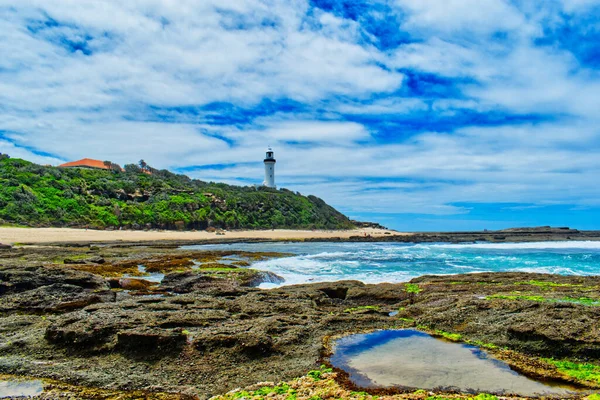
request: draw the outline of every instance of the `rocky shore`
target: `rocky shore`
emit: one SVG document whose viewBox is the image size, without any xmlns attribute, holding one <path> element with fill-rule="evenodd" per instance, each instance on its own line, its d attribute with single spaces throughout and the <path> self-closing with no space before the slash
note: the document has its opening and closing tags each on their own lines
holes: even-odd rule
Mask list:
<svg viewBox="0 0 600 400">
<path fill-rule="evenodd" d="M 541 242 L 554 241 L 600 241 L 600 231 L 582 231 L 565 227 L 558 227 L 558 228 L 546 226 L 547 227 L 523 228 L 516 228 L 493 231 L 486 230 L 482 231 L 446 232 L 421 232 L 406 234 L 387 234 L 380 238 L 370 237 L 353 236 L 348 239 L 349 241 L 370 242 L 392 242 L 415 243 L 430 243 L 434 242 L 447 243 L 467 243 L 478 242 L 501 243 Z M 307 241 L 311 241 L 315 239 L 307 239 Z"/>
<path fill-rule="evenodd" d="M 57 247 L 18 247 L 0 251 L 0 375 L 44 378 L 45 390 L 39 398 L 67 397 L 100 399 L 133 398 L 211 398 L 244 386 L 249 389 L 231 393 L 222 398 L 369 398 L 345 379 L 344 372 L 318 368 L 327 362 L 331 339 L 347 333 L 389 328 L 416 328 L 442 338 L 475 344 L 530 376 L 577 384 L 583 388 L 600 389 L 600 277 L 581 277 L 518 273 L 498 273 L 446 276 L 423 276 L 405 284 L 366 285 L 356 281 L 290 286 L 266 291 L 254 287 L 263 280 L 277 281 L 277 277 L 246 268 L 252 261 L 286 254 L 268 253 L 188 251 L 139 245 L 134 247 L 118 246 Z M 388 390 L 375 394 L 400 398 L 426 398 L 433 395 L 422 391 L 394 393 Z M 276 386 L 283 381 L 295 391 L 262 389 Z M 294 381 L 312 370 L 319 370 L 319 379 L 307 377 Z M 442 391 L 436 395 L 466 397 Z"/>
</svg>

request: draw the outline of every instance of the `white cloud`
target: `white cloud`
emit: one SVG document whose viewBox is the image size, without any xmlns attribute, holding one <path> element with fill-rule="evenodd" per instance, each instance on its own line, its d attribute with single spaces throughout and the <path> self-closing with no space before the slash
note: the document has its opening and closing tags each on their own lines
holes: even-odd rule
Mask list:
<svg viewBox="0 0 600 400">
<path fill-rule="evenodd" d="M 509 1 L 501 0 L 446 0 L 442 2 L 434 0 L 396 0 L 396 4 L 404 11 L 409 13 L 407 24 L 409 29 L 422 29 L 443 32 L 470 32 L 482 34 L 488 34 L 503 30 L 524 30 L 526 22 L 524 17 Z"/>
<path fill-rule="evenodd" d="M 0 153 L 7 154 L 14 158 L 20 158 L 28 160 L 32 162 L 44 165 L 56 165 L 60 160 L 56 158 L 50 156 L 40 155 L 33 152 L 22 147 L 15 146 L 14 144 L 8 141 L 0 139 Z"/>
<path fill-rule="evenodd" d="M 364 102 L 353 102 L 343 103 L 338 106 L 336 111 L 347 114 L 378 115 L 409 114 L 413 112 L 425 111 L 429 108 L 428 104 L 421 99 L 409 98 L 386 98 L 384 99 L 370 102 L 365 104 Z"/>
<path fill-rule="evenodd" d="M 370 138 L 370 134 L 364 126 L 359 123 L 331 121 L 327 122 L 317 121 L 286 121 L 272 122 L 268 120 L 259 120 L 258 123 L 266 122 L 266 129 L 253 133 L 242 133 L 245 135 L 252 136 L 254 141 L 260 142 L 292 142 L 333 143 L 340 145 L 347 143 Z M 244 141 L 244 136 L 238 139 Z"/>
<path fill-rule="evenodd" d="M 2 101 L 29 109 L 43 107 L 93 107 L 118 104 L 123 100 L 161 105 L 205 104 L 216 101 L 237 101 L 253 103 L 267 96 L 285 96 L 301 100 L 314 100 L 329 94 L 360 95 L 365 92 L 394 90 L 401 83 L 402 75 L 384 69 L 375 64 L 381 57 L 349 39 L 344 28 L 331 23 L 324 25 L 322 33 L 303 27 L 304 13 L 307 7 L 303 1 L 287 4 L 277 2 L 268 7 L 258 0 L 232 3 L 183 1 L 123 2 L 112 1 L 50 2 L 29 0 L 21 3 L 2 23 L 7 48 L 1 49 L 8 57 L 7 63 L 27 66 L 2 87 Z M 88 58 L 79 53 L 71 54 L 61 46 L 60 37 L 78 41 L 87 35 L 91 38 L 88 45 L 93 52 Z M 32 17 L 44 22 L 45 14 L 59 22 L 58 26 L 42 26 L 36 35 L 29 34 L 23 25 L 31 22 Z M 277 28 L 260 26 L 266 20 L 273 20 Z M 227 29 L 223 27 L 238 24 L 249 29 Z M 28 51 L 13 48 L 13 43 L 27 46 Z M 67 27 L 63 24 L 73 24 L 78 28 Z"/>
<path fill-rule="evenodd" d="M 592 8 L 600 6 L 597 0 L 561 0 L 561 4 L 564 10 L 569 13 L 579 13 L 588 11 Z"/>
<path fill-rule="evenodd" d="M 51 122 L 39 124 L 29 123 L 19 125 L 22 121 L 18 120 L 11 123 L 0 118 L 0 124 L 9 128 L 10 132 L 4 136 L 22 146 L 33 148 L 41 148 L 52 154 L 60 154 L 63 161 L 88 157 L 120 163 L 131 163 L 143 158 L 155 167 L 162 168 L 185 165 L 185 163 L 200 162 L 204 160 L 217 160 L 220 153 L 227 151 L 228 145 L 221 140 L 202 134 L 196 126 L 184 124 L 172 124 L 148 122 L 132 122 L 122 121 L 114 122 L 93 120 L 82 124 L 78 118 L 72 119 L 70 114 L 64 114 L 59 118 L 54 118 Z M 21 131 L 29 132 L 27 134 L 17 133 Z M 177 154 L 177 159 L 172 158 Z"/>
<path fill-rule="evenodd" d="M 0 151 L 42 163 L 92 157 L 126 164 L 143 158 L 157 168 L 201 167 L 192 174 L 203 179 L 245 183 L 262 181 L 262 158 L 266 145 L 275 146 L 279 183 L 320 197 L 354 212 L 406 212 L 444 214 L 468 212 L 454 203 L 503 202 L 550 204 L 600 205 L 600 190 L 592 184 L 600 173 L 598 114 L 600 107 L 600 75 L 592 67 L 586 66 L 567 48 L 535 45 L 549 23 L 559 26 L 565 13 L 583 15 L 598 2 L 583 0 L 549 4 L 528 4 L 498 0 L 396 0 L 392 5 L 401 22 L 398 27 L 416 40 L 392 49 L 379 49 L 373 45 L 373 33 L 357 21 L 310 7 L 308 1 L 240 0 L 235 2 L 178 0 L 91 0 L 87 1 L 3 0 L 0 11 Z M 411 96 L 406 70 L 443 77 L 456 85 L 456 95 L 436 97 L 435 92 Z M 279 108 L 238 121 L 216 111 L 202 112 L 203 105 L 220 102 L 234 104 L 233 114 L 258 107 L 265 99 L 276 103 L 282 99 L 302 106 L 290 113 Z M 508 115 L 503 126 L 451 128 L 463 113 Z M 407 134 L 400 123 L 382 133 L 372 127 L 397 117 L 408 118 L 415 115 L 447 118 L 450 127 L 419 128 L 432 121 L 407 121 Z M 511 122 L 510 115 L 540 115 L 539 122 Z M 69 50 L 69 44 L 82 46 L 92 54 Z M 210 124 L 215 115 L 224 121 Z"/>
</svg>

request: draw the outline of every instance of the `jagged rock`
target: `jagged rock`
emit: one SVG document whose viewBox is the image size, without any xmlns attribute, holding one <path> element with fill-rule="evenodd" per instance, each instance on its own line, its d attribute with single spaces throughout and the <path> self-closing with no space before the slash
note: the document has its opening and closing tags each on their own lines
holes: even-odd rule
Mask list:
<svg viewBox="0 0 600 400">
<path fill-rule="evenodd" d="M 212 285 L 216 279 L 209 276 L 192 272 L 183 272 L 181 273 L 175 273 L 167 274 L 163 279 L 161 283 L 161 289 L 178 293 L 187 293 L 203 289 Z"/>
<path fill-rule="evenodd" d="M 108 283 L 99 276 L 89 273 L 66 268 L 54 267 L 26 267 L 22 268 L 12 267 L 0 267 L 0 294 L 17 293 L 33 289 L 58 283 L 78 286 L 85 289 L 96 290 L 104 290 L 109 289 Z"/>
<path fill-rule="evenodd" d="M 67 379 L 75 378 L 82 384 L 92 382 L 97 385 L 151 390 L 152 385 L 161 385 L 174 393 L 181 386 L 193 387 L 204 398 L 259 381 L 283 381 L 297 377 L 316 367 L 323 354 L 323 340 L 349 332 L 418 326 L 433 332 L 439 330 L 461 335 L 464 340 L 489 344 L 522 352 L 523 357 L 573 357 L 596 363 L 600 358 L 600 306 L 564 303 L 564 298 L 598 297 L 599 276 L 564 276 L 518 273 L 487 273 L 451 276 L 424 276 L 410 282 L 419 289 L 408 294 L 405 283 L 369 285 L 354 281 L 299 285 L 263 290 L 244 286 L 236 276 L 244 268 L 219 268 L 167 274 L 159 287 L 164 294 L 136 296 L 120 291 L 109 291 L 109 287 L 120 288 L 119 278 L 107 280 L 63 267 L 0 268 L 0 305 L 7 299 L 28 309 L 17 313 L 2 313 L 0 321 L 1 372 Z M 542 297 L 554 296 L 555 302 L 502 299 L 493 295 L 511 295 L 516 291 Z M 26 315 L 38 311 L 43 304 L 50 304 L 51 315 Z M 123 250 L 134 269 L 142 263 Z M 535 285 L 532 281 L 548 282 L 552 285 Z M 107 260 L 114 263 L 106 249 Z M 152 250 L 144 247 L 142 254 Z"/>
<path fill-rule="evenodd" d="M 158 283 L 149 281 L 143 279 L 131 278 L 119 278 L 118 283 L 119 287 L 125 290 L 146 290 L 153 286 L 159 285 Z"/>
<path fill-rule="evenodd" d="M 57 283 L 50 285 L 41 287 L 30 290 L 12 294 L 5 295 L 0 306 L 0 312 L 4 312 L 9 313 L 22 311 L 33 312 L 66 312 L 82 308 L 95 303 L 111 301 L 115 301 L 115 292 L 107 291 L 92 292 L 79 286 L 69 284 Z"/>
<path fill-rule="evenodd" d="M 65 264 L 84 264 L 87 262 L 84 260 L 76 260 L 68 258 L 67 258 L 63 260 L 64 265 Z"/>
<path fill-rule="evenodd" d="M 262 332 L 238 332 L 236 333 L 206 334 L 196 338 L 192 344 L 199 350 L 202 351 L 218 350 L 224 348 L 230 348 L 234 352 L 252 358 L 258 358 L 270 356 L 275 352 L 274 343 L 271 337 Z"/>
<path fill-rule="evenodd" d="M 356 285 L 349 288 L 347 295 L 348 300 L 360 301 L 364 299 L 368 302 L 376 301 L 391 304 L 408 299 L 410 296 L 403 288 L 396 284 L 383 283 L 376 285 Z"/>
<path fill-rule="evenodd" d="M 122 351 L 131 353 L 135 353 L 142 356 L 156 356 L 156 353 L 171 352 L 175 354 L 181 349 L 186 342 L 186 335 L 182 334 L 181 330 L 147 329 L 134 329 L 118 332 L 117 337 L 117 348 Z"/>
<path fill-rule="evenodd" d="M 84 311 L 77 311 L 79 312 L 70 313 L 68 318 L 60 320 L 47 328 L 44 336 L 47 341 L 53 344 L 74 349 L 87 350 L 91 350 L 97 348 L 114 339 L 118 326 L 108 324 L 89 329 L 86 320 L 89 314 Z"/>
</svg>

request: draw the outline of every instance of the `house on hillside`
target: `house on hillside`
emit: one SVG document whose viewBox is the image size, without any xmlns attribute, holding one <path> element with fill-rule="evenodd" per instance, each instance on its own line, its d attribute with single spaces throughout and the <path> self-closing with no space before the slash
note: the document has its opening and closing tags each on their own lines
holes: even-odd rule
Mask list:
<svg viewBox="0 0 600 400">
<path fill-rule="evenodd" d="M 122 171 L 123 169 L 117 164 L 112 163 L 112 162 L 96 160 L 87 158 L 76 161 L 70 162 L 65 163 L 58 166 L 60 168 L 81 168 L 94 169 L 113 170 L 117 170 Z"/>
</svg>

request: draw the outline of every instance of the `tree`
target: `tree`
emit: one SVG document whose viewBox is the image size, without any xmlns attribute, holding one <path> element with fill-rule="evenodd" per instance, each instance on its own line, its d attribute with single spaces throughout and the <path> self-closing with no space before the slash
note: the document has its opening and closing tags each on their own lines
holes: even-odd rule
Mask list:
<svg viewBox="0 0 600 400">
<path fill-rule="evenodd" d="M 113 210 L 114 215 L 116 216 L 119 222 L 119 225 L 121 225 L 122 221 L 122 213 L 121 209 L 118 204 L 115 204 Z"/>
<path fill-rule="evenodd" d="M 147 170 L 148 166 L 148 165 L 143 159 L 139 161 L 139 166 L 143 171 Z"/>
<path fill-rule="evenodd" d="M 140 167 L 138 165 L 134 164 L 126 164 L 124 167 L 125 171 L 130 174 L 136 174 L 141 172 L 142 171 Z"/>
<path fill-rule="evenodd" d="M 104 164 L 110 171 L 115 172 L 121 172 L 121 167 L 117 164 L 114 163 L 110 161 L 103 161 Z"/>
<path fill-rule="evenodd" d="M 0 160 L 7 159 L 8 159 L 11 157 L 7 154 L 0 153 Z"/>
<path fill-rule="evenodd" d="M 256 190 L 251 187 L 242 187 L 202 182 L 164 170 L 145 177 L 138 163 L 125 165 L 125 172 L 107 174 L 79 169 L 61 169 L 36 165 L 20 159 L 4 159 L 0 160 L 0 220 L 35 226 L 131 226 L 176 227 L 182 220 L 188 228 L 204 229 L 208 226 L 234 228 L 310 227 L 351 228 L 352 224 L 347 218 L 316 197 L 302 197 L 285 190 L 277 191 Z M 121 170 L 117 164 L 108 161 L 103 164 L 116 170 Z M 146 164 L 146 174 L 155 170 Z"/>
</svg>

